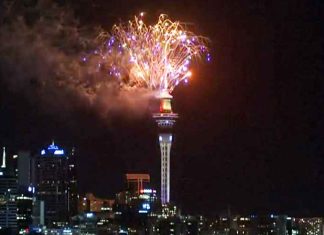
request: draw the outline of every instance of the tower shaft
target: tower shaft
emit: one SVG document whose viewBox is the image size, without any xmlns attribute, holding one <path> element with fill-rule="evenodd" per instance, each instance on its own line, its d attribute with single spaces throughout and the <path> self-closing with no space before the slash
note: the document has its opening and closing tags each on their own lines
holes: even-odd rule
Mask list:
<svg viewBox="0 0 324 235">
<path fill-rule="evenodd" d="M 159 134 L 159 138 L 161 154 L 161 201 L 163 205 L 169 203 L 170 201 L 170 156 L 172 141 L 172 134 L 170 133 L 162 133 L 164 134 Z"/>
</svg>

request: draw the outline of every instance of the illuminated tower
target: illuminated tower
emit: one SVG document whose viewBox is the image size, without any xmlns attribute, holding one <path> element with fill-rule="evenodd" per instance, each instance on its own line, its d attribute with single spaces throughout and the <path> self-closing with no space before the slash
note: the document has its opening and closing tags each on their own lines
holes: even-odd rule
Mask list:
<svg viewBox="0 0 324 235">
<path fill-rule="evenodd" d="M 171 104 L 172 96 L 165 89 L 159 94 L 158 98 L 160 101 L 160 108 L 159 113 L 154 113 L 153 116 L 159 128 L 159 141 L 161 153 L 161 199 L 162 205 L 169 203 L 170 199 L 170 156 L 172 141 L 172 128 L 175 123 L 177 118 L 178 118 L 178 114 L 172 112 L 172 108 Z"/>
</svg>

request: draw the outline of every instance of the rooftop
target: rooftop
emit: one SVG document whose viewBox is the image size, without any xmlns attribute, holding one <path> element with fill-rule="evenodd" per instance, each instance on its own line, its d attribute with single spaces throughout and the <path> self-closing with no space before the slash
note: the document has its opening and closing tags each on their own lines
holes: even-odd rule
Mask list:
<svg viewBox="0 0 324 235">
<path fill-rule="evenodd" d="M 56 145 L 55 145 L 54 141 L 51 142 L 53 143 L 49 145 L 46 149 L 42 149 L 41 151 L 41 155 L 46 155 L 48 154 L 62 156 L 60 155 L 64 155 L 64 150 L 60 148 Z"/>
</svg>

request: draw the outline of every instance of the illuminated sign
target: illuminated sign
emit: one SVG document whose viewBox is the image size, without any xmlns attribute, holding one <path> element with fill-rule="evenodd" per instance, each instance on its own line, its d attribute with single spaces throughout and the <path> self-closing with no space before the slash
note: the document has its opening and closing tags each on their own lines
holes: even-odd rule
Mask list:
<svg viewBox="0 0 324 235">
<path fill-rule="evenodd" d="M 142 206 L 143 209 L 148 210 L 150 209 L 150 204 L 146 203 L 143 203 Z"/>
<path fill-rule="evenodd" d="M 72 234 L 72 230 L 67 228 L 68 229 L 63 229 L 63 233 L 65 233 Z"/>
<path fill-rule="evenodd" d="M 152 193 L 153 190 L 151 189 L 145 189 L 144 188 L 143 193 Z"/>
<path fill-rule="evenodd" d="M 144 213 L 148 213 L 148 211 L 146 210 L 139 210 L 138 212 L 142 214 Z"/>
<path fill-rule="evenodd" d="M 150 196 L 146 194 L 142 194 L 138 196 L 140 197 L 139 198 L 147 200 L 151 197 Z"/>
<path fill-rule="evenodd" d="M 64 150 L 55 150 L 54 153 L 54 155 L 64 155 Z"/>
<path fill-rule="evenodd" d="M 52 144 L 47 147 L 47 151 L 46 149 L 41 150 L 41 155 L 46 155 L 47 152 L 49 152 L 55 155 L 64 155 L 64 151 L 63 149 L 59 149 L 59 147 L 55 145 L 54 144 L 53 142 Z"/>
<path fill-rule="evenodd" d="M 141 190 L 141 193 L 149 194 L 154 193 L 156 193 L 156 190 L 152 189 L 145 189 Z"/>
<path fill-rule="evenodd" d="M 58 146 L 57 146 L 53 144 L 52 144 L 46 149 L 51 150 L 58 150 Z"/>
</svg>

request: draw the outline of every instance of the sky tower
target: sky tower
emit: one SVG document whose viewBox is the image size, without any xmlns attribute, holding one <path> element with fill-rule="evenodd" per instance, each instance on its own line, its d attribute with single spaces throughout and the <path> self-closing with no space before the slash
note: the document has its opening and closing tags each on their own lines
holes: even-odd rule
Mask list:
<svg viewBox="0 0 324 235">
<path fill-rule="evenodd" d="M 157 97 L 160 101 L 160 109 L 158 113 L 154 113 L 153 116 L 159 128 L 159 140 L 161 155 L 161 199 L 162 205 L 168 204 L 170 200 L 170 156 L 172 141 L 172 128 L 175 123 L 177 118 L 178 118 L 178 114 L 172 112 L 172 107 L 171 105 L 172 97 L 167 90 L 163 90 Z"/>
</svg>

